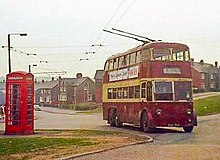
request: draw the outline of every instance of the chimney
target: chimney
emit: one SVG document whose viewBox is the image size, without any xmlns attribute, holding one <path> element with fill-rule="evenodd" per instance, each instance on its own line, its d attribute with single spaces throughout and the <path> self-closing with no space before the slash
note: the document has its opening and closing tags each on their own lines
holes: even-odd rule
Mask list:
<svg viewBox="0 0 220 160">
<path fill-rule="evenodd" d="M 82 78 L 82 73 L 77 73 L 76 76 L 77 79 Z"/>
<path fill-rule="evenodd" d="M 191 58 L 191 65 L 194 66 L 194 58 Z"/>
<path fill-rule="evenodd" d="M 54 77 L 52 77 L 52 81 L 54 81 Z"/>
<path fill-rule="evenodd" d="M 60 85 L 61 85 L 61 81 L 62 79 L 60 75 L 57 80 L 58 80 L 59 84 Z"/>
<path fill-rule="evenodd" d="M 204 64 L 204 60 L 202 60 L 204 59 L 200 60 L 200 64 L 203 65 Z"/>
<path fill-rule="evenodd" d="M 215 67 L 218 68 L 218 63 L 219 62 L 215 61 Z"/>
</svg>

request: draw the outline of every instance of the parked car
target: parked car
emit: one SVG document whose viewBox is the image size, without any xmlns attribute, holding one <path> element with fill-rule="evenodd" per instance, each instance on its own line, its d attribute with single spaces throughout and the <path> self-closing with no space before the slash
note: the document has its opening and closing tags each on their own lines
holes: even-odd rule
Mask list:
<svg viewBox="0 0 220 160">
<path fill-rule="evenodd" d="M 34 110 L 37 111 L 41 111 L 41 110 L 40 106 L 35 104 L 34 106 Z"/>
</svg>

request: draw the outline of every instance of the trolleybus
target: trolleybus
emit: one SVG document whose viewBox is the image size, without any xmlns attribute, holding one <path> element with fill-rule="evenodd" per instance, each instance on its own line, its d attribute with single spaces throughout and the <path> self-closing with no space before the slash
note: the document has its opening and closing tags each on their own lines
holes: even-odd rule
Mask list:
<svg viewBox="0 0 220 160">
<path fill-rule="evenodd" d="M 195 111 L 193 108 L 192 89 L 192 80 L 190 54 L 189 48 L 187 45 L 179 43 L 151 42 L 152 43 L 147 43 L 131 49 L 123 53 L 119 53 L 112 56 L 107 59 L 104 66 L 103 85 L 102 95 L 103 105 L 103 119 L 107 121 L 111 126 L 119 127 L 124 123 L 132 124 L 140 127 L 143 131 L 150 132 L 157 127 L 183 127 L 184 132 L 191 132 L 197 124 L 197 119 Z"/>
</svg>

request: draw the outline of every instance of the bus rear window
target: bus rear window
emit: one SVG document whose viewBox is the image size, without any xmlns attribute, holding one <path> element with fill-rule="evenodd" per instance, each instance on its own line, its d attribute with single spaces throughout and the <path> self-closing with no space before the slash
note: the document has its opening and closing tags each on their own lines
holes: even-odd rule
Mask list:
<svg viewBox="0 0 220 160">
<path fill-rule="evenodd" d="M 173 100 L 172 86 L 172 82 L 155 82 L 155 100 Z"/>
</svg>

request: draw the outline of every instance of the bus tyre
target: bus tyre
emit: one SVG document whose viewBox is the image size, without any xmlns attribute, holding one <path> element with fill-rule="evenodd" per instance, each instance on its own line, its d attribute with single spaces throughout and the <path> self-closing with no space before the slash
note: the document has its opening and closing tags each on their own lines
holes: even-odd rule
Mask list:
<svg viewBox="0 0 220 160">
<path fill-rule="evenodd" d="M 121 127 L 121 125 L 117 112 L 116 112 L 114 117 L 115 117 L 114 121 L 115 119 L 115 127 Z"/>
<path fill-rule="evenodd" d="M 110 126 L 119 127 L 123 126 L 122 125 L 122 123 L 120 122 L 118 114 L 116 109 L 111 109 L 110 112 L 109 120 L 110 124 Z"/>
<path fill-rule="evenodd" d="M 186 126 L 188 127 L 183 127 L 183 130 L 188 133 L 192 132 L 193 128 L 193 126 Z"/>
<path fill-rule="evenodd" d="M 115 120 L 114 115 L 114 110 L 112 109 L 110 109 L 109 114 L 109 122 L 110 126 L 115 126 L 115 121 L 114 118 Z"/>
<path fill-rule="evenodd" d="M 152 130 L 152 129 L 148 127 L 148 120 L 147 113 L 144 111 L 141 116 L 140 125 L 140 129 L 145 132 L 151 132 Z"/>
</svg>

